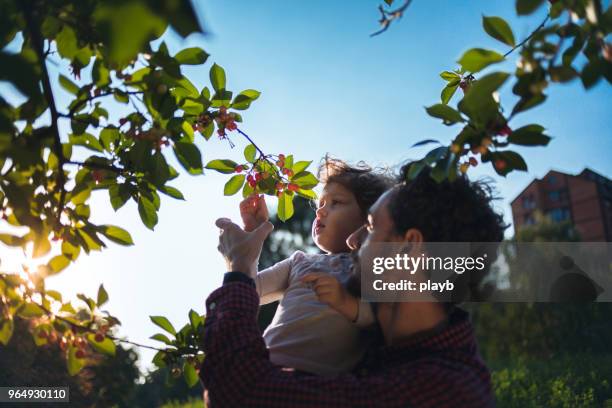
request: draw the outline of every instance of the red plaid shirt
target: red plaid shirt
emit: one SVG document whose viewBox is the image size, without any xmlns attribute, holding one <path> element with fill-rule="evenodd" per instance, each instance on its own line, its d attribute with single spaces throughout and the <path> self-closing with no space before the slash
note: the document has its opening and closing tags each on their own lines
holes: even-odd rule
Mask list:
<svg viewBox="0 0 612 408">
<path fill-rule="evenodd" d="M 283 369 L 270 362 L 267 350 L 256 322 L 259 298 L 254 288 L 244 283 L 230 283 L 214 291 L 207 300 L 207 313 L 203 348 L 207 355 L 200 371 L 200 377 L 209 394 L 211 405 L 216 408 L 249 407 L 318 407 L 489 407 L 494 406 L 489 372 L 479 356 L 472 328 L 466 312 L 457 309 L 450 315 L 448 327 L 424 339 L 380 349 L 370 353 L 353 373 L 327 378 Z"/>
</svg>

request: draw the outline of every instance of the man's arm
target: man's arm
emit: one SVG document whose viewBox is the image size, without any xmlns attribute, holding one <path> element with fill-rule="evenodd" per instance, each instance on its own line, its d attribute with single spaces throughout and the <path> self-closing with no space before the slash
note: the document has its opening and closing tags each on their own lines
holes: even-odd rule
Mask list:
<svg viewBox="0 0 612 408">
<path fill-rule="evenodd" d="M 208 392 L 212 407 L 264 407 L 268 408 L 294 406 L 315 407 L 369 407 L 373 406 L 400 407 L 406 406 L 408 379 L 401 377 L 401 384 L 396 383 L 400 379 L 382 375 L 371 375 L 360 378 L 349 374 L 331 378 L 307 375 L 288 371 L 272 364 L 256 322 L 259 299 L 252 285 L 240 283 L 229 283 L 212 293 L 207 301 L 207 314 L 203 347 L 206 357 L 200 371 L 200 376 Z"/>
</svg>

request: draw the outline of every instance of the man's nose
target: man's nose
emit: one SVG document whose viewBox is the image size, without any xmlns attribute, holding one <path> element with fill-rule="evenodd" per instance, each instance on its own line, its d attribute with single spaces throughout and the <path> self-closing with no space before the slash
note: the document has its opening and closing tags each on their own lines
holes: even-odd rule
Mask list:
<svg viewBox="0 0 612 408">
<path fill-rule="evenodd" d="M 322 218 L 325 214 L 326 216 L 326 209 L 325 211 L 324 206 L 322 206 L 318 208 L 315 213 L 317 218 Z"/>
<path fill-rule="evenodd" d="M 363 225 L 349 236 L 346 241 L 347 245 L 351 250 L 355 250 L 359 249 L 365 238 L 367 234 L 367 230 L 365 225 Z"/>
</svg>

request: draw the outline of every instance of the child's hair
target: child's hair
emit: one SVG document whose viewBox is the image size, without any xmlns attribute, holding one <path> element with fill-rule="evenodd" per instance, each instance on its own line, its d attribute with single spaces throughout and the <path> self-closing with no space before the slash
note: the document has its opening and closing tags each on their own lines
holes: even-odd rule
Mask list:
<svg viewBox="0 0 612 408">
<path fill-rule="evenodd" d="M 320 165 L 318 171 L 318 177 L 323 185 L 328 184 L 333 182 L 341 185 L 353 193 L 364 217 L 369 209 L 383 193 L 389 189 L 393 184 L 393 180 L 385 169 L 373 169 L 364 162 L 360 160 L 356 165 L 352 166 L 342 160 L 325 156 Z"/>
</svg>

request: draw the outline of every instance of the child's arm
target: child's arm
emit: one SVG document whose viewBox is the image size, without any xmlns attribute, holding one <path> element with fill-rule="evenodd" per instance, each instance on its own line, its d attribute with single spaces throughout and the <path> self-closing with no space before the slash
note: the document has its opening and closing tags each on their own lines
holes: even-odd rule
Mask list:
<svg viewBox="0 0 612 408">
<path fill-rule="evenodd" d="M 292 258 L 288 258 L 268 268 L 263 270 L 256 275 L 254 279 L 255 281 L 257 292 L 260 298 L 260 304 L 267 304 L 281 299 L 289 283 L 289 275 L 291 267 Z"/>
<path fill-rule="evenodd" d="M 327 273 L 316 272 L 305 275 L 302 279 L 302 283 L 312 283 L 313 289 L 317 295 L 319 301 L 328 305 L 340 313 L 352 322 L 357 324 L 360 327 L 366 327 L 375 322 L 375 320 L 369 303 L 360 301 L 360 299 L 353 296 L 341 285 L 337 278 Z"/>
</svg>

